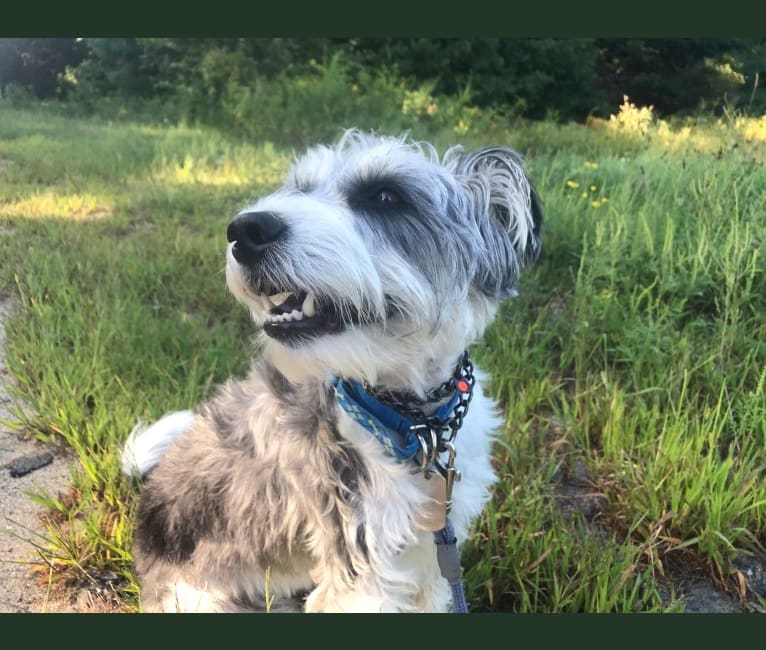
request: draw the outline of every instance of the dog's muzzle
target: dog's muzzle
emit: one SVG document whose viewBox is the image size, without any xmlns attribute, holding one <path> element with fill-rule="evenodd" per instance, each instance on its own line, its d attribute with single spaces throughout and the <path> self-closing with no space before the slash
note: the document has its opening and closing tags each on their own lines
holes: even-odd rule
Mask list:
<svg viewBox="0 0 766 650">
<path fill-rule="evenodd" d="M 287 224 L 274 212 L 266 211 L 243 212 L 231 221 L 227 229 L 227 239 L 232 244 L 231 253 L 238 264 L 243 268 L 251 289 L 269 303 L 268 317 L 262 327 L 268 336 L 286 344 L 298 344 L 326 334 L 333 334 L 343 331 L 347 325 L 360 323 L 359 313 L 353 306 L 342 301 L 333 301 L 323 297 L 318 297 L 308 288 L 285 283 L 278 273 L 278 260 L 268 261 L 267 253 L 279 244 L 284 242 L 289 231 Z"/>
<path fill-rule="evenodd" d="M 232 253 L 237 262 L 243 265 L 252 265 L 263 257 L 270 246 L 282 239 L 286 234 L 288 229 L 286 224 L 273 212 L 262 211 L 242 213 L 232 220 L 227 229 L 227 240 L 233 244 Z"/>
</svg>

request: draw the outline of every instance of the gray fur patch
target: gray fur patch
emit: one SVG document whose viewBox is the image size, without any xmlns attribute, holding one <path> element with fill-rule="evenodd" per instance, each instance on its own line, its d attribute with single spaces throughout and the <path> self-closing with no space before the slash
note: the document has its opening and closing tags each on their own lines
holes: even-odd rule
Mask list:
<svg viewBox="0 0 766 650">
<path fill-rule="evenodd" d="M 173 564 L 181 563 L 189 560 L 201 539 L 223 536 L 225 527 L 222 505 L 216 494 L 217 486 L 204 484 L 196 487 L 193 491 L 174 501 L 161 489 L 153 489 L 151 478 L 145 489 L 138 511 L 138 523 L 135 535 L 140 551 L 146 555 L 159 557 Z M 180 504 L 185 503 L 189 499 L 193 500 L 196 507 L 187 509 L 182 514 Z"/>
<path fill-rule="evenodd" d="M 322 550 L 323 561 L 336 564 L 350 582 L 367 559 L 367 547 L 358 545 L 359 536 L 353 514 L 361 483 L 366 479 L 362 458 L 339 436 L 328 392 L 319 382 L 294 387 L 269 365 L 257 364 L 247 379 L 225 385 L 214 398 L 199 408 L 200 415 L 193 429 L 169 448 L 165 458 L 144 487 L 139 507 L 139 521 L 135 534 L 134 550 L 139 574 L 159 572 L 181 565 L 217 568 L 216 573 L 224 575 L 248 570 L 291 572 L 303 564 L 299 557 L 311 555 L 306 532 L 319 525 L 333 532 L 331 545 Z M 271 407 L 282 414 L 282 422 L 258 437 L 250 425 L 258 417 L 256 397 L 267 387 L 274 399 Z M 236 598 L 248 600 L 247 594 L 235 594 Z M 214 549 L 226 547 L 226 554 Z"/>
</svg>

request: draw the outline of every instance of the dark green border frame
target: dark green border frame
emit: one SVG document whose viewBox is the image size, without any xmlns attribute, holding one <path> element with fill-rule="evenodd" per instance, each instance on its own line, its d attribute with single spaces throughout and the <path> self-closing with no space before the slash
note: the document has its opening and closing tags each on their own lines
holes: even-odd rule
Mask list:
<svg viewBox="0 0 766 650">
<path fill-rule="evenodd" d="M 27 3 L 9 2 L 0 25 L 0 36 L 282 36 L 395 37 L 418 36 L 451 37 L 488 36 L 531 37 L 548 36 L 683 37 L 766 36 L 766 4 L 747 0 L 731 0 L 719 5 L 662 0 L 521 0 L 456 0 L 299 0 L 250 2 L 223 0 L 207 3 L 164 2 L 140 0 L 122 4 L 91 0 L 75 3 L 37 1 Z"/>
<path fill-rule="evenodd" d="M 429 645 L 458 650 L 462 648 L 534 648 L 567 647 L 610 648 L 668 646 L 681 642 L 682 647 L 715 647 L 712 645 L 762 638 L 764 619 L 757 615 L 661 615 L 590 615 L 556 614 L 538 615 L 488 614 L 470 616 L 448 615 L 179 615 L 0 614 L 3 637 L 8 641 L 39 647 L 39 641 L 68 641 L 79 646 L 120 647 L 140 648 L 147 645 L 173 647 L 192 645 L 212 650 L 235 645 L 241 647 L 291 648 L 296 641 L 314 645 L 329 644 L 361 648 L 383 644 Z"/>
</svg>

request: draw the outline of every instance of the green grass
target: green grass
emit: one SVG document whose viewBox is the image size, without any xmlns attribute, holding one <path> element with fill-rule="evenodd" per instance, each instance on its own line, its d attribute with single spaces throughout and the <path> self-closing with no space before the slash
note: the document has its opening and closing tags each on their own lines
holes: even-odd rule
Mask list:
<svg viewBox="0 0 766 650">
<path fill-rule="evenodd" d="M 508 124 L 474 115 L 432 135 L 437 145 L 507 143 L 526 153 L 531 176 L 546 206 L 544 254 L 475 351 L 508 418 L 495 456 L 500 483 L 463 556 L 472 608 L 497 611 L 674 611 L 684 608 L 666 577 L 670 560 L 709 574 L 735 588 L 732 560 L 740 553 L 763 553 L 766 542 L 766 198 L 766 120 L 702 121 L 669 126 L 625 108 L 619 125 Z M 214 130 L 65 117 L 53 111 L 0 109 L 0 284 L 0 290 L 14 297 L 18 306 L 8 324 L 7 364 L 16 382 L 18 430 L 70 447 L 77 461 L 69 493 L 37 497 L 52 510 L 46 554 L 59 579 L 118 573 L 128 610 L 136 605 L 130 547 L 136 491 L 119 473 L 120 444 L 139 418 L 150 421 L 168 410 L 193 407 L 218 382 L 247 368 L 252 332 L 247 316 L 226 292 L 222 269 L 226 222 L 245 201 L 275 186 L 292 153 L 280 145 L 228 136 Z M 594 523 L 562 507 L 561 480 L 583 463 L 602 508 Z"/>
</svg>

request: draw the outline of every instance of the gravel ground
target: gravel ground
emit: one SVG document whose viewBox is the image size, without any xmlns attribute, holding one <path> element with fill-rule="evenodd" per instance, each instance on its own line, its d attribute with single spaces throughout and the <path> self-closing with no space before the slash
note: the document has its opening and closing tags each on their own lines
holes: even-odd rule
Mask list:
<svg viewBox="0 0 766 650">
<path fill-rule="evenodd" d="M 65 483 L 68 473 L 66 459 L 55 457 L 53 463 L 21 477 L 14 478 L 7 467 L 7 463 L 21 456 L 40 453 L 42 445 L 20 440 L 12 433 L 0 427 L 0 510 L 0 583 L 3 587 L 0 593 L 0 612 L 34 612 L 53 611 L 46 587 L 44 565 L 35 550 L 35 544 L 40 542 L 38 535 L 44 531 L 41 522 L 41 509 L 24 494 L 29 491 L 46 491 L 54 494 Z M 7 415 L 0 404 L 0 418 Z"/>
<path fill-rule="evenodd" d="M 45 566 L 34 546 L 41 541 L 39 536 L 44 530 L 41 519 L 42 511 L 25 493 L 32 491 L 55 494 L 67 484 L 69 465 L 67 459 L 59 454 L 54 453 L 52 462 L 21 476 L 13 477 L 9 464 L 19 458 L 33 456 L 51 451 L 39 442 L 20 439 L 17 435 L 0 424 L 0 586 L 0 613 L 81 611 L 78 607 L 72 606 L 65 600 L 53 596 L 47 586 Z M 10 379 L 4 364 L 3 352 L 5 341 L 4 321 L 10 313 L 12 302 L 0 299 L 0 420 L 11 419 L 8 409 L 10 401 L 7 389 Z"/>
</svg>

